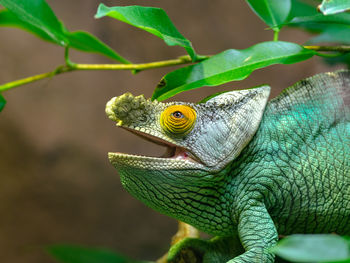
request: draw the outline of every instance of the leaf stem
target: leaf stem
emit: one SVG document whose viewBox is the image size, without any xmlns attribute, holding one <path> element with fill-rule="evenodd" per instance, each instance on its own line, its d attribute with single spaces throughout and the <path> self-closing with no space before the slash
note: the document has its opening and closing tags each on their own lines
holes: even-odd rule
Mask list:
<svg viewBox="0 0 350 263">
<path fill-rule="evenodd" d="M 69 46 L 66 46 L 65 48 L 65 52 L 64 56 L 67 67 L 74 68 L 74 67 L 76 64 L 71 61 L 69 57 Z"/>
<path fill-rule="evenodd" d="M 279 29 L 274 29 L 274 32 L 273 41 L 278 41 L 279 35 Z"/>
</svg>

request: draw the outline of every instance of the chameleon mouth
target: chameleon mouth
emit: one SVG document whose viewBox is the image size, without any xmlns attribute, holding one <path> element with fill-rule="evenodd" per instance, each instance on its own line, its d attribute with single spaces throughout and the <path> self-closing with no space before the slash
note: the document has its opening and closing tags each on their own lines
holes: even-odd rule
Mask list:
<svg viewBox="0 0 350 263">
<path fill-rule="evenodd" d="M 182 160 L 188 160 L 194 162 L 198 162 L 198 161 L 190 152 L 183 148 L 179 147 L 175 147 L 167 146 L 167 151 L 159 158 L 166 158 Z"/>
<path fill-rule="evenodd" d="M 201 163 L 201 161 L 193 154 L 188 150 L 184 148 L 155 136 L 132 129 L 125 127 L 121 127 L 142 138 L 143 139 L 159 145 L 165 147 L 166 149 L 165 153 L 157 157 L 140 155 L 121 153 L 118 152 L 110 153 L 109 154 L 110 159 L 115 159 L 119 157 L 125 158 L 136 159 L 140 160 L 143 159 L 160 159 L 164 161 L 166 159 L 171 160 L 188 161 L 194 163 Z"/>
</svg>

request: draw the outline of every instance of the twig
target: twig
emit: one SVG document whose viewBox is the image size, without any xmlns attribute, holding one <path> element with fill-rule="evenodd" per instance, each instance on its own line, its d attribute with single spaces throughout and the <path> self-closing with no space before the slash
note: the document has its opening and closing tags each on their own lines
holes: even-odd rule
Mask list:
<svg viewBox="0 0 350 263">
<path fill-rule="evenodd" d="M 10 82 L 0 85 L 0 92 L 1 92 L 20 86 L 43 79 L 52 77 L 63 73 L 80 70 L 129 70 L 138 71 L 151 69 L 193 63 L 189 55 L 183 56 L 176 59 L 172 59 L 168 60 L 137 64 L 76 64 L 70 61 L 68 55 L 68 49 L 66 49 L 65 56 L 66 65 L 62 65 L 50 72 L 40 74 Z M 304 46 L 304 48 L 316 51 L 333 52 L 347 53 L 350 52 L 350 46 L 344 45 L 338 46 Z M 200 56 L 198 60 L 195 63 L 202 61 L 210 57 L 211 56 Z"/>
<path fill-rule="evenodd" d="M 74 70 L 64 65 L 63 65 L 61 66 L 60 66 L 56 69 L 50 72 L 45 73 L 36 75 L 22 79 L 21 79 L 3 84 L 4 85 L 0 85 L 0 92 L 4 91 L 20 86 L 46 78 L 50 78 L 56 75 Z"/>
<path fill-rule="evenodd" d="M 170 66 L 185 64 L 191 63 L 192 61 L 190 57 L 187 55 L 178 58 L 169 60 L 146 63 L 138 64 L 77 64 L 70 62 L 65 65 L 61 65 L 56 69 L 50 72 L 40 74 L 10 82 L 0 85 L 0 92 L 2 92 L 10 89 L 16 87 L 33 82 L 46 78 L 48 78 L 64 73 L 79 70 L 135 70 L 137 71 Z M 205 56 L 201 56 L 198 61 L 201 61 L 209 57 Z"/>
<path fill-rule="evenodd" d="M 346 45 L 342 45 L 338 46 L 304 46 L 304 48 L 317 51 L 335 52 L 339 52 L 344 53 L 350 52 L 350 46 Z"/>
</svg>

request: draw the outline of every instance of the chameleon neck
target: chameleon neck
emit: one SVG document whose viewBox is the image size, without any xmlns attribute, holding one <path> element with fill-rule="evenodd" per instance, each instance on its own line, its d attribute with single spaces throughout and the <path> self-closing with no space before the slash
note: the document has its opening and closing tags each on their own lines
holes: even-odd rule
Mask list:
<svg viewBox="0 0 350 263">
<path fill-rule="evenodd" d="M 121 175 L 121 182 L 128 191 L 133 192 L 134 196 L 143 202 L 148 206 L 162 213 L 194 226 L 200 230 L 213 235 L 228 236 L 233 234 L 234 230 L 232 227 L 231 216 L 229 208 L 232 201 L 231 194 L 228 197 L 225 193 L 225 181 L 223 178 L 228 171 L 224 170 L 217 174 L 210 174 L 205 171 L 183 171 L 183 173 L 187 173 L 184 180 L 179 185 L 176 174 L 166 171 L 161 171 L 150 180 L 143 171 L 139 171 L 136 169 L 132 169 L 129 174 L 125 170 Z M 201 183 L 193 184 L 193 178 Z M 132 191 L 137 188 L 136 187 L 140 190 L 136 193 Z M 162 185 L 162 187 L 157 187 L 153 184 Z"/>
<path fill-rule="evenodd" d="M 227 191 L 234 194 L 234 199 L 232 207 L 234 221 L 238 220 L 239 215 L 245 208 L 241 205 L 255 202 L 265 206 L 272 218 L 280 234 L 301 233 L 327 233 L 350 234 L 350 219 L 347 215 L 350 204 L 349 192 L 350 186 L 350 179 L 348 175 L 350 164 L 350 138 L 349 107 L 344 107 L 341 112 L 338 109 L 342 102 L 336 103 L 333 98 L 329 97 L 330 102 L 324 101 L 322 105 L 317 105 L 317 101 L 286 107 L 284 111 L 276 111 L 276 102 L 268 104 L 260 126 L 256 134 L 238 158 L 231 165 Z M 322 224 L 318 222 L 328 222 L 328 224 Z"/>
</svg>

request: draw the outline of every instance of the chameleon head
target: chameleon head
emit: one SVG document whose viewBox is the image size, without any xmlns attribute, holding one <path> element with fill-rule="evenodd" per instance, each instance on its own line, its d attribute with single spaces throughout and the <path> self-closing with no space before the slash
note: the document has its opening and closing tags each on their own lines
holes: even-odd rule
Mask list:
<svg viewBox="0 0 350 263">
<path fill-rule="evenodd" d="M 198 218 L 192 215 L 196 209 L 210 217 L 210 211 L 202 211 L 204 203 L 217 203 L 218 194 L 217 190 L 223 182 L 223 175 L 222 170 L 237 157 L 254 135 L 260 123 L 270 90 L 269 86 L 263 86 L 252 89 L 227 92 L 213 97 L 198 104 L 179 102 L 164 103 L 147 99 L 142 96 L 135 97 L 129 93 L 111 99 L 106 106 L 106 113 L 109 118 L 117 123 L 117 125 L 154 142 L 168 147 L 168 155 L 161 157 L 142 156 L 120 153 L 109 153 L 109 159 L 119 172 L 123 186 L 133 195 L 149 206 L 162 213 L 166 214 L 203 229 L 202 224 Z M 210 230 L 204 229 L 208 232 L 219 233 L 214 229 Z"/>
</svg>

